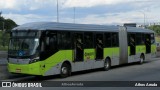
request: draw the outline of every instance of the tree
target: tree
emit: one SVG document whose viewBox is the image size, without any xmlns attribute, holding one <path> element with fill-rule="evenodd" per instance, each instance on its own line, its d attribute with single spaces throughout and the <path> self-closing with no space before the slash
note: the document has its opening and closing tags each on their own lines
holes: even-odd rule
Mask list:
<svg viewBox="0 0 160 90">
<path fill-rule="evenodd" d="M 17 26 L 17 25 L 14 21 L 10 19 L 5 19 L 2 15 L 1 17 L 2 12 L 0 12 L 0 30 L 2 30 L 4 31 L 0 32 L 2 35 L 0 38 L 1 40 L 0 41 L 3 41 L 0 43 L 4 48 L 7 44 L 8 46 L 9 38 L 9 34 L 12 29 Z M 3 30 L 3 29 L 4 29 L 5 30 Z"/>
<path fill-rule="evenodd" d="M 9 32 L 12 31 L 10 30 L 17 26 L 17 25 L 14 21 L 10 19 L 6 19 L 5 22 L 5 27 L 4 27 L 8 33 Z"/>
<path fill-rule="evenodd" d="M 156 32 L 157 35 L 160 35 L 160 25 L 153 25 L 149 27 L 148 28 Z"/>
<path fill-rule="evenodd" d="M 3 24 L 5 20 L 4 18 L 0 16 L 0 30 L 3 30 Z"/>
</svg>

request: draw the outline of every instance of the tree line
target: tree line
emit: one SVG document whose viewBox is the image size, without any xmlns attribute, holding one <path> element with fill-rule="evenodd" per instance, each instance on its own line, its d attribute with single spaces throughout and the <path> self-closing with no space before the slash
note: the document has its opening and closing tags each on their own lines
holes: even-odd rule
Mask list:
<svg viewBox="0 0 160 90">
<path fill-rule="evenodd" d="M 153 26 L 149 26 L 148 29 L 150 29 L 154 31 L 159 37 L 160 35 L 160 25 L 151 25 Z"/>
<path fill-rule="evenodd" d="M 11 30 L 15 27 L 18 26 L 12 19 L 6 19 L 2 16 L 1 15 L 1 11 L 0 13 L 0 47 L 5 48 L 7 46 L 8 46 L 10 35 Z"/>
</svg>

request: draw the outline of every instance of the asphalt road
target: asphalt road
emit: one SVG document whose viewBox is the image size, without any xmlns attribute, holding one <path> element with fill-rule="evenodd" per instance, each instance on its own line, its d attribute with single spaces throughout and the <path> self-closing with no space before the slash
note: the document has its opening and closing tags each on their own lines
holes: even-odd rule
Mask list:
<svg viewBox="0 0 160 90">
<path fill-rule="evenodd" d="M 61 81 L 160 81 L 160 58 L 156 58 L 158 59 L 155 59 L 155 61 L 151 61 L 147 62 L 142 65 L 137 64 L 137 63 L 126 65 L 125 65 L 114 67 L 110 70 L 109 71 L 97 70 L 96 72 L 96 70 L 92 72 L 91 70 L 89 73 L 77 74 L 74 75 L 70 77 L 62 79 L 48 79 L 52 81 L 54 80 Z"/>
<path fill-rule="evenodd" d="M 50 76 L 42 78 L 36 78 L 33 76 L 19 75 L 15 74 L 11 74 L 7 72 L 7 67 L 6 65 L 2 63 L 0 66 L 0 80 L 4 80 L 23 81 L 62 81 L 160 81 L 160 58 L 157 58 L 145 63 L 141 65 L 140 65 L 136 63 L 125 65 L 117 66 L 110 68 L 112 69 L 108 71 L 104 71 L 100 69 L 86 71 L 73 73 L 72 76 L 65 78 L 60 78 L 60 76 L 58 75 Z M 29 90 L 27 89 L 34 90 L 76 90 L 95 90 L 99 89 L 104 90 L 136 90 L 134 89 L 143 90 L 160 90 L 160 88 L 156 87 L 124 87 L 126 88 L 120 87 L 57 87 L 55 88 L 0 88 L 0 90 Z M 6 63 L 5 57 L 4 59 L 2 56 L 0 60 Z M 2 79 L 1 77 L 2 75 Z"/>
<path fill-rule="evenodd" d="M 160 58 L 156 58 L 151 61 L 148 61 L 141 65 L 137 63 L 135 63 L 124 65 L 117 66 L 113 67 L 108 71 L 104 71 L 100 69 L 85 71 L 80 72 L 72 73 L 72 76 L 65 78 L 60 78 L 60 76 L 58 75 L 49 76 L 45 77 L 37 78 L 32 76 L 19 79 L 13 79 L 11 80 L 26 81 L 160 81 Z"/>
<path fill-rule="evenodd" d="M 32 76 L 12 74 L 7 71 L 7 66 L 5 65 L 1 65 L 0 72 L 1 72 L 0 77 L 1 81 L 2 80 L 10 79 L 16 81 L 160 81 L 160 58 L 156 58 L 151 61 L 148 61 L 141 65 L 137 63 L 128 64 L 124 65 L 116 66 L 112 67 L 111 70 L 107 71 L 104 71 L 100 69 L 84 71 L 73 73 L 72 72 L 72 76 L 66 78 L 62 78 L 58 75 L 56 75 L 44 77 L 39 78 Z"/>
<path fill-rule="evenodd" d="M 60 78 L 60 77 L 56 75 L 57 76 L 51 76 L 43 78 L 38 78 L 38 79 L 34 77 L 29 77 L 23 76 L 26 78 L 16 79 L 16 76 L 14 80 L 17 81 L 160 81 L 160 58 L 157 58 L 153 60 L 145 63 L 141 65 L 140 65 L 136 63 L 125 65 L 118 66 L 114 67 L 112 67 L 112 69 L 108 71 L 102 71 L 101 69 L 93 70 L 88 71 L 84 72 L 73 73 L 72 76 L 65 78 Z M 156 87 L 134 87 L 128 87 L 124 88 L 120 87 L 84 87 L 59 87 L 61 88 L 55 87 L 57 88 L 29 88 L 31 90 L 54 90 L 52 89 L 57 90 L 83 90 L 81 89 L 88 90 L 95 90 L 99 89 L 104 90 L 133 90 L 137 89 L 142 90 L 151 90 L 149 89 L 155 90 L 159 90 L 160 88 Z M 10 88 L 12 90 L 28 90 L 28 88 Z M 3 88 L 3 90 L 8 90 L 9 88 Z M 14 79 L 9 79 L 12 80 Z M 0 89 L 1 90 L 1 87 Z"/>
</svg>

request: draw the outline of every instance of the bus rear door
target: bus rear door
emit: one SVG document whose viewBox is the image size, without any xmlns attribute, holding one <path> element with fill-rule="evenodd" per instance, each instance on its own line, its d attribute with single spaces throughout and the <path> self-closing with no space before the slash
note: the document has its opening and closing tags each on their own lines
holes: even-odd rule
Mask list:
<svg viewBox="0 0 160 90">
<path fill-rule="evenodd" d="M 95 48 L 96 52 L 96 60 L 102 60 L 103 58 L 103 34 L 96 34 L 95 37 L 95 46 L 96 50 Z"/>
</svg>

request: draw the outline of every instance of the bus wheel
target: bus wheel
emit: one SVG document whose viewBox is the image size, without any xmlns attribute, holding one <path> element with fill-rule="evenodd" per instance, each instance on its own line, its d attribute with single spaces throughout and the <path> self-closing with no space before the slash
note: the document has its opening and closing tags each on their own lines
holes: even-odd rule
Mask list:
<svg viewBox="0 0 160 90">
<path fill-rule="evenodd" d="M 110 69 L 111 65 L 111 63 L 109 59 L 106 59 L 104 63 L 104 68 L 102 68 L 106 71 L 108 71 Z"/>
<path fill-rule="evenodd" d="M 61 68 L 61 74 L 60 74 L 62 78 L 68 77 L 70 74 L 71 73 L 70 68 L 68 64 L 64 63 Z"/>
<path fill-rule="evenodd" d="M 142 64 L 144 63 L 144 55 L 142 55 L 141 54 L 139 63 Z"/>
</svg>

